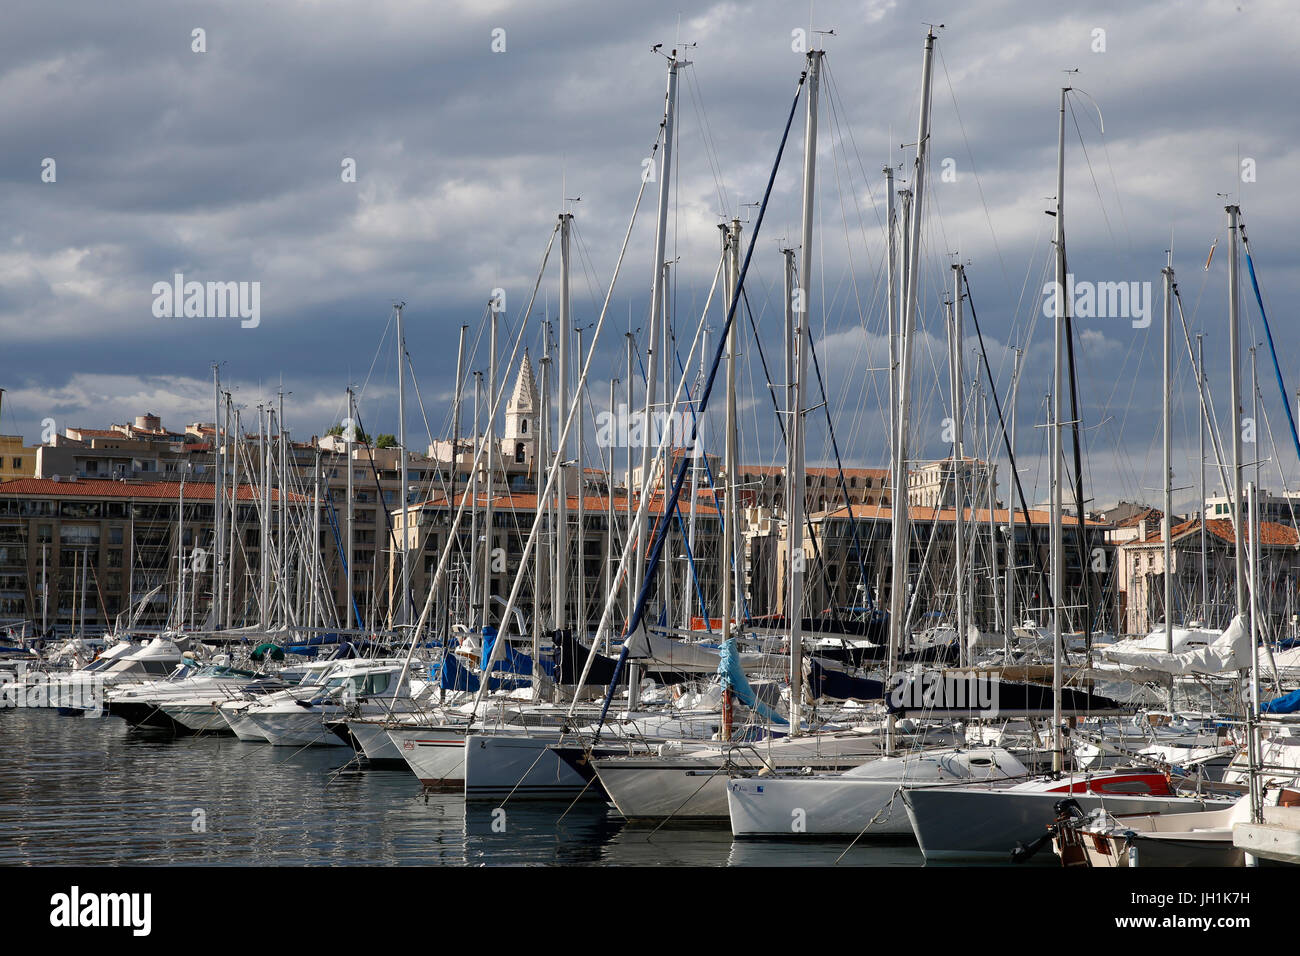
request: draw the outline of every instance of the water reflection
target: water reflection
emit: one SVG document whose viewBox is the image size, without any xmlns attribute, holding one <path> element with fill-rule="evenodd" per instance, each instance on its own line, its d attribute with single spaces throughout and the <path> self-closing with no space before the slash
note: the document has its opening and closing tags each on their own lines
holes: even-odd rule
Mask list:
<svg viewBox="0 0 1300 956">
<path fill-rule="evenodd" d="M 792 845 L 775 841 L 734 841 L 725 829 L 680 826 L 630 827 L 601 800 L 466 802 L 459 795 L 421 795 L 415 777 L 401 772 L 363 772 L 347 766 L 349 752 L 341 748 L 274 748 L 223 737 L 181 738 L 129 730 L 122 720 L 65 718 L 48 711 L 9 711 L 0 716 L 0 864 L 333 865 L 632 865 L 641 866 L 808 865 L 841 865 L 920 865 L 916 847 L 857 846 L 845 853 L 846 842 Z"/>
</svg>

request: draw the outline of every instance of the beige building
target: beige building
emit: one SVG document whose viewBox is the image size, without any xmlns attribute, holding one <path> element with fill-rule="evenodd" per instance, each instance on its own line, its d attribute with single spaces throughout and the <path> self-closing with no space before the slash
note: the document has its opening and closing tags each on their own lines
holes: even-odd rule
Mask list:
<svg viewBox="0 0 1300 956">
<path fill-rule="evenodd" d="M 1201 566 L 1201 517 L 1176 520 L 1170 536 L 1175 607 L 1172 615 L 1176 627 L 1198 620 L 1208 627 L 1226 627 L 1235 611 L 1235 537 L 1230 519 L 1210 518 L 1206 523 L 1206 574 L 1208 594 L 1203 593 Z M 1125 633 L 1145 635 L 1165 620 L 1164 541 L 1160 512 L 1152 518 L 1138 518 L 1135 535 L 1118 547 L 1119 577 L 1125 600 L 1118 614 Z M 1294 526 L 1275 522 L 1260 522 L 1260 608 L 1273 629 L 1285 624 L 1297 610 L 1297 588 L 1300 584 L 1300 534 Z"/>
</svg>

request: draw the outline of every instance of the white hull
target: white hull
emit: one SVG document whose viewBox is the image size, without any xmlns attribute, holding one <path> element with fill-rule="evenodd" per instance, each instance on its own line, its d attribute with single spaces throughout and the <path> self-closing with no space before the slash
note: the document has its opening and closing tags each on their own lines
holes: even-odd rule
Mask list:
<svg viewBox="0 0 1300 956">
<path fill-rule="evenodd" d="M 397 764 L 405 764 L 403 754 L 394 743 L 380 722 L 364 720 L 347 720 L 347 729 L 365 757 L 370 763 Z"/>
<path fill-rule="evenodd" d="M 627 819 L 641 821 L 666 819 L 728 821 L 728 769 L 735 767 L 760 769 L 769 764 L 779 771 L 811 767 L 827 773 L 851 768 L 880 755 L 878 737 L 865 735 L 838 735 L 823 737 L 784 738 L 771 744 L 721 751 L 710 748 L 707 752 L 661 757 L 617 757 L 596 759 L 595 764 L 602 785 L 621 814 Z"/>
<path fill-rule="evenodd" d="M 384 730 L 394 749 L 407 764 L 425 788 L 440 790 L 461 790 L 464 786 L 464 749 L 465 731 L 463 727 L 437 726 L 433 727 L 390 727 Z"/>
<path fill-rule="evenodd" d="M 324 725 L 322 712 L 312 709 L 302 709 L 300 713 L 256 712 L 248 715 L 249 720 L 260 730 L 266 741 L 275 746 L 290 746 L 295 747 L 318 746 L 345 747 L 346 743 Z"/>
<path fill-rule="evenodd" d="M 467 798 L 491 798 L 509 796 L 513 799 L 525 798 L 574 797 L 585 791 L 598 796 L 599 791 L 548 747 L 559 742 L 559 731 L 549 733 L 543 730 L 529 734 L 501 732 L 486 735 L 470 734 L 465 738 L 464 751 L 465 794 Z"/>
<path fill-rule="evenodd" d="M 228 732 L 230 728 L 219 707 L 209 704 L 163 704 L 162 711 L 170 718 L 188 729 L 197 733 Z"/>
<path fill-rule="evenodd" d="M 1024 765 L 1010 752 L 997 748 L 959 749 L 924 752 L 869 761 L 850 773 L 828 776 L 768 776 L 730 779 L 727 792 L 732 831 L 736 837 L 828 838 L 832 837 L 912 839 L 912 828 L 901 798 L 902 789 L 996 779 L 1018 778 L 1028 774 Z"/>
<path fill-rule="evenodd" d="M 1190 797 L 1002 790 L 990 788 L 956 788 L 934 787 L 904 791 L 902 796 L 916 839 L 927 861 L 988 861 L 1007 862 L 1013 849 L 1043 836 L 1055 817 L 1054 804 L 1068 798 L 1076 800 L 1085 814 L 1103 806 L 1112 814 L 1184 813 L 1231 806 L 1231 801 L 1212 801 Z"/>
</svg>

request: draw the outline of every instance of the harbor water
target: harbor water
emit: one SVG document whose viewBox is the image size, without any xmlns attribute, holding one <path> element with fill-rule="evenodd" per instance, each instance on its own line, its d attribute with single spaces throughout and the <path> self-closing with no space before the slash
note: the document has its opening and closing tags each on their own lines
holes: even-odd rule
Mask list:
<svg viewBox="0 0 1300 956">
<path fill-rule="evenodd" d="M 332 747 L 297 750 L 216 737 L 181 738 L 130 729 L 120 718 L 66 718 L 49 709 L 0 711 L 0 865 L 313 865 L 720 866 L 725 865 L 920 866 L 922 856 L 914 846 L 849 845 L 849 840 L 821 843 L 734 841 L 726 828 L 630 826 L 601 799 L 549 802 L 467 803 L 460 795 L 422 794 L 418 781 L 406 771 L 363 771 L 349 765 L 350 750 Z"/>
</svg>

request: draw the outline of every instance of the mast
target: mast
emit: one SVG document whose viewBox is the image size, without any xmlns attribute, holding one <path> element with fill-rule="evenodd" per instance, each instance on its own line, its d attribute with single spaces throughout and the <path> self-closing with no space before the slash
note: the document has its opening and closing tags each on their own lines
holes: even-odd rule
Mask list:
<svg viewBox="0 0 1300 956">
<path fill-rule="evenodd" d="M 404 302 L 395 305 L 396 313 L 398 389 L 400 498 L 401 502 L 403 535 L 399 542 L 401 550 L 401 596 L 395 619 L 396 624 L 411 624 L 410 601 L 410 549 L 407 542 L 409 516 L 408 497 L 408 457 L 405 418 L 405 372 L 406 350 L 403 328 L 403 316 Z"/>
<path fill-rule="evenodd" d="M 536 453 L 534 457 L 534 466 L 536 470 L 536 508 L 546 513 L 549 520 L 549 505 L 542 497 L 544 491 L 542 475 L 542 469 L 548 466 L 549 402 L 549 335 L 544 327 L 542 355 L 539 360 L 539 413 L 536 434 Z M 550 560 L 544 537 L 539 536 L 534 556 L 534 579 L 533 661 L 540 661 L 540 656 L 543 604 Z M 533 684 L 534 700 L 539 699 L 540 682 L 535 680 Z"/>
<path fill-rule="evenodd" d="M 925 170 L 929 148 L 932 69 L 935 35 L 932 27 L 927 30 L 923 62 L 922 89 L 912 190 L 899 192 L 903 205 L 903 217 L 908 236 L 903 265 L 904 301 L 902 312 L 898 397 L 899 409 L 896 446 L 893 521 L 893 557 L 891 599 L 890 652 L 891 665 L 906 642 L 908 539 L 907 465 L 911 383 L 912 338 L 916 327 L 920 244 L 922 231 Z"/>
<path fill-rule="evenodd" d="M 732 566 L 735 538 L 735 503 L 738 463 L 736 413 L 738 323 L 733 321 L 727 328 L 726 403 L 724 441 L 724 477 L 721 554 L 721 638 L 724 645 L 732 639 L 735 608 L 733 603 Z M 723 239 L 725 288 L 724 303 L 729 313 L 737 275 L 734 269 L 733 253 L 739 242 L 739 221 L 734 219 L 730 231 L 725 224 L 720 224 Z M 722 741 L 729 742 L 732 734 L 732 713 L 729 690 L 724 690 Z"/>
<path fill-rule="evenodd" d="M 989 467 L 988 482 L 988 507 L 990 559 L 991 563 L 990 592 L 994 606 L 993 632 L 1003 629 L 1003 623 L 1001 618 L 1005 616 L 1005 608 L 999 606 L 998 584 L 999 574 L 999 563 L 997 544 L 997 530 L 995 510 L 997 485 L 994 436 L 997 432 L 993 425 L 987 395 L 981 385 L 981 397 L 985 429 L 985 446 L 987 450 Z"/>
<path fill-rule="evenodd" d="M 652 442 L 648 440 L 654 416 L 659 374 L 661 326 L 665 294 L 663 265 L 665 257 L 669 197 L 671 184 L 675 113 L 679 69 L 690 62 L 677 60 L 675 48 L 668 58 L 668 77 L 663 122 L 663 148 L 660 160 L 658 206 L 652 276 L 650 312 L 650 326 L 647 337 L 645 416 L 646 439 L 643 443 L 641 458 L 642 483 L 650 477 Z M 644 578 L 646 553 L 649 537 L 648 509 L 641 516 L 636 529 L 640 539 L 636 549 L 635 586 L 639 587 Z M 633 661 L 629 671 L 629 710 L 634 704 L 639 692 L 639 666 Z"/>
<path fill-rule="evenodd" d="M 950 308 L 949 341 L 950 355 L 950 380 L 953 415 L 953 436 L 951 456 L 954 497 L 954 529 L 956 624 L 959 660 L 964 667 L 967 659 L 967 623 L 965 601 L 965 566 L 964 523 L 965 491 L 961 473 L 964 455 L 964 404 L 961 332 L 962 322 L 962 266 L 955 263 L 952 267 L 953 283 L 953 298 Z"/>
<path fill-rule="evenodd" d="M 1061 705 L 1062 677 L 1062 621 L 1064 594 L 1063 587 L 1064 570 L 1062 520 L 1062 445 L 1061 430 L 1065 304 L 1065 268 L 1063 210 L 1064 172 L 1064 140 L 1067 88 L 1061 90 L 1058 136 L 1057 186 L 1055 235 L 1055 254 L 1054 339 L 1050 439 L 1051 522 L 1050 541 L 1051 590 L 1053 597 L 1052 623 L 1053 649 L 1053 771 L 1059 773 L 1063 768 L 1064 746 Z"/>
<path fill-rule="evenodd" d="M 348 409 L 347 426 L 344 430 L 346 461 L 346 531 L 345 554 L 346 574 L 345 619 L 349 628 L 355 624 L 360 629 L 359 611 L 355 608 L 354 581 L 354 477 L 355 410 L 354 406 L 355 398 L 353 390 L 349 385 L 347 392 L 347 403 Z"/>
<path fill-rule="evenodd" d="M 1168 653 L 1173 654 L 1174 597 L 1173 592 L 1172 545 L 1171 539 L 1173 498 L 1172 481 L 1172 400 L 1171 396 L 1172 316 L 1172 293 L 1174 274 L 1171 263 L 1162 270 L 1164 278 L 1164 312 L 1162 373 L 1163 391 L 1163 465 L 1164 515 L 1162 523 L 1164 574 L 1165 648 Z"/>
<path fill-rule="evenodd" d="M 483 543 L 482 624 L 485 629 L 491 622 L 491 600 L 493 573 L 492 557 L 494 542 L 494 508 L 493 504 L 497 445 L 495 430 L 495 421 L 491 414 L 492 405 L 489 405 L 485 441 L 486 441 L 485 458 L 486 463 Z M 497 359 L 498 311 L 493 307 L 489 312 L 489 367 L 487 391 L 489 402 L 494 402 L 497 391 Z"/>
<path fill-rule="evenodd" d="M 278 405 L 277 422 L 279 437 L 279 466 L 277 488 L 279 509 L 278 540 L 278 569 L 279 591 L 282 621 L 286 626 L 290 623 L 289 602 L 288 548 L 288 509 L 287 434 L 283 420 L 283 388 L 278 392 Z"/>
<path fill-rule="evenodd" d="M 1230 508 L 1235 542 L 1234 553 L 1236 596 L 1236 613 L 1243 616 L 1247 610 L 1247 590 L 1242 513 L 1242 480 L 1243 472 L 1241 424 L 1242 402 L 1241 392 L 1238 272 L 1238 226 L 1239 208 L 1236 204 L 1224 207 L 1229 219 L 1229 273 L 1228 280 L 1229 314 L 1230 399 L 1232 410 L 1232 483 Z"/>
<path fill-rule="evenodd" d="M 556 629 L 563 631 L 569 627 L 568 612 L 568 574 L 570 557 L 568 515 L 569 473 L 568 436 L 561 431 L 555 452 L 560 462 L 560 479 L 557 499 L 556 558 L 556 605 L 553 610 Z M 561 213 L 559 217 L 560 229 L 561 268 L 558 358 L 557 377 L 557 413 L 562 421 L 569 409 L 569 383 L 568 345 L 572 321 L 570 279 L 570 234 L 572 213 Z"/>
<path fill-rule="evenodd" d="M 215 408 L 213 448 L 214 478 L 213 508 L 214 512 L 214 572 L 212 617 L 214 629 L 221 627 L 225 571 L 224 548 L 225 519 L 224 508 L 224 465 L 223 456 L 224 444 L 219 373 L 219 364 L 213 363 Z"/>
<path fill-rule="evenodd" d="M 629 537 L 636 534 L 635 510 L 633 504 L 633 444 L 629 437 L 626 450 L 625 471 L 625 482 L 627 509 L 627 533 Z M 634 370 L 635 336 L 630 330 L 626 334 L 626 412 L 629 419 L 633 414 L 635 395 Z M 625 623 L 630 622 L 634 611 L 637 580 L 634 574 L 624 573 L 626 587 L 626 604 Z M 640 550 L 644 550 L 644 546 L 640 545 Z"/>
<path fill-rule="evenodd" d="M 1009 455 L 1008 466 L 1009 478 L 1008 515 L 1008 541 L 1006 555 L 1004 642 L 1004 650 L 1009 653 L 1012 639 L 1015 616 L 1015 576 L 1018 564 L 1018 550 L 1016 534 L 1016 511 L 1011 499 L 1010 489 L 1015 486 L 1015 466 L 1016 410 L 1023 349 L 1014 348 L 1014 361 L 1009 418 Z"/>
<path fill-rule="evenodd" d="M 894 167 L 888 164 L 883 170 L 886 178 L 888 202 L 887 225 L 887 302 L 888 324 L 888 385 L 890 444 L 891 456 L 897 445 L 898 400 L 898 355 L 899 347 L 898 336 L 899 312 L 898 289 L 897 221 L 895 201 Z"/>
<path fill-rule="evenodd" d="M 616 442 L 611 442 L 609 446 L 609 467 L 605 483 L 606 509 L 605 560 L 604 595 L 607 596 L 614 591 L 615 536 L 615 512 L 613 495 L 614 481 L 614 461 Z M 609 385 L 609 409 L 612 416 L 615 411 L 616 390 L 618 378 L 611 378 Z M 608 654 L 608 637 L 606 637 L 604 652 Z"/>
<path fill-rule="evenodd" d="M 319 609 L 318 594 L 318 569 L 320 565 L 320 496 L 321 458 L 319 448 L 316 449 L 313 473 L 313 492 L 311 536 L 311 572 L 308 579 L 310 583 L 309 598 L 310 612 L 308 626 L 313 627 L 319 626 L 324 621 L 317 618 L 324 616 Z"/>
<path fill-rule="evenodd" d="M 178 616 L 177 631 L 183 631 L 185 623 L 184 554 L 184 492 L 188 469 L 188 462 L 186 462 L 179 488 L 177 546 L 178 578 L 177 590 L 178 594 Z M 82 591 L 82 607 L 81 611 L 84 636 L 84 585 Z"/>
<path fill-rule="evenodd" d="M 259 553 L 260 575 L 260 607 L 259 616 L 261 629 L 266 630 L 270 628 L 270 595 L 269 591 L 270 569 L 270 469 L 271 465 L 267 418 L 269 411 L 264 405 L 258 405 L 260 455 L 262 459 L 261 489 L 262 505 L 260 517 L 260 542 Z"/>
<path fill-rule="evenodd" d="M 471 502 L 471 522 L 470 571 L 467 592 L 472 626 L 479 627 L 483 620 L 483 612 L 477 615 L 473 613 L 476 595 L 480 586 L 478 576 L 480 552 L 479 539 L 478 499 L 479 493 L 479 469 L 478 465 L 482 435 L 480 416 L 480 402 L 483 372 L 476 369 L 474 376 L 473 428 L 474 432 L 474 464 L 472 471 L 470 484 Z"/>
<path fill-rule="evenodd" d="M 585 565 L 585 493 L 586 487 L 584 461 L 584 423 L 583 388 L 579 387 L 575 396 L 578 408 L 575 424 L 576 428 L 577 463 L 576 467 L 578 483 L 576 509 L 577 567 L 576 612 L 579 637 L 585 638 L 587 631 L 587 599 Z M 583 363 L 585 352 L 581 328 L 575 328 L 577 343 L 579 363 Z"/>
<path fill-rule="evenodd" d="M 449 485 L 446 497 L 449 512 L 456 506 L 459 477 L 459 448 L 461 440 L 465 350 L 467 334 L 469 326 L 462 323 L 459 331 L 456 374 L 452 414 L 452 437 L 449 472 Z M 443 633 L 448 636 L 451 632 L 451 589 L 449 584 L 446 588 L 447 599 L 442 601 Z M 538 660 L 535 649 L 533 659 Z"/>
<path fill-rule="evenodd" d="M 1209 605 L 1206 513 L 1205 508 L 1205 431 L 1206 427 L 1204 411 L 1198 408 L 1199 478 L 1198 485 L 1200 520 L 1200 569 L 1201 591 L 1201 619 L 1209 625 Z M 1200 394 L 1204 394 L 1205 381 L 1203 347 L 1203 333 L 1196 333 L 1197 345 L 1196 375 Z"/>
<path fill-rule="evenodd" d="M 811 340 L 809 299 L 811 291 L 818 109 L 820 72 L 823 51 L 813 50 L 807 54 L 807 106 L 803 174 L 803 203 L 799 283 L 800 301 L 792 313 L 797 321 L 795 333 L 795 401 L 790 423 L 792 454 L 792 504 L 789 521 L 790 591 L 788 622 L 790 629 L 790 691 L 791 735 L 801 734 L 802 688 L 802 643 L 801 626 L 803 613 L 805 560 L 803 551 L 805 498 L 805 434 L 803 412 L 806 402 L 807 359 Z"/>
<path fill-rule="evenodd" d="M 233 442 L 231 447 L 230 462 L 231 470 L 230 519 L 229 532 L 227 536 L 229 552 L 229 563 L 226 578 L 226 628 L 231 629 L 234 625 L 233 621 L 236 541 L 238 533 L 239 464 L 241 429 L 241 414 L 239 409 L 233 409 Z M 232 407 L 231 394 L 226 392 L 227 424 L 231 423 Z"/>
</svg>

